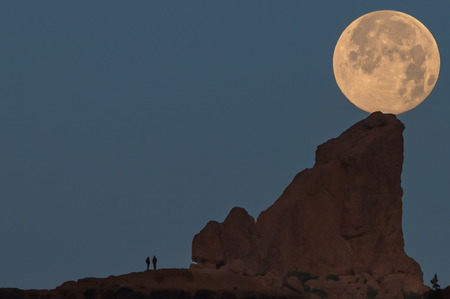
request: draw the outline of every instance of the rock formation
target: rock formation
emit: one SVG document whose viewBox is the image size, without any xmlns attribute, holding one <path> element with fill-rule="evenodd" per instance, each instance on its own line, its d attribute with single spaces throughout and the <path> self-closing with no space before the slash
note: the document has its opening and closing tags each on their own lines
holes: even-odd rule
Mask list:
<svg viewBox="0 0 450 299">
<path fill-rule="evenodd" d="M 424 293 L 429 289 L 423 285 L 422 272 L 418 264 L 405 254 L 401 223 L 402 211 L 402 199 L 401 176 L 403 153 L 402 123 L 393 115 L 375 113 L 347 130 L 337 138 L 330 140 L 317 148 L 315 167 L 300 172 L 273 205 L 259 215 L 257 221 L 241 208 L 233 208 L 222 224 L 212 220 L 194 237 L 192 247 L 192 258 L 195 263 L 190 269 L 165 269 L 139 272 L 104 278 L 88 278 L 66 282 L 52 290 L 38 290 L 0 289 L 0 298 L 34 298 L 199 298 L 263 298 L 267 299 L 296 298 L 360 299 L 375 298 L 420 298 L 422 293 L 427 299 L 434 292 Z M 450 298 L 450 286 L 442 291 L 442 298 Z"/>
<path fill-rule="evenodd" d="M 401 175 L 403 159 L 403 125 L 395 116 L 377 112 L 352 126 L 337 138 L 328 141 L 317 148 L 314 168 L 299 172 L 277 201 L 270 207 L 261 213 L 256 222 L 243 208 L 233 208 L 223 223 L 212 221 L 194 237 L 192 247 L 192 258 L 199 268 L 219 268 L 252 275 L 271 273 L 282 275 L 295 271 L 308 272 L 315 276 L 337 275 L 341 276 L 370 275 L 378 278 L 380 291 L 395 292 L 411 292 L 421 293 L 426 290 L 423 284 L 423 275 L 419 265 L 405 254 L 402 227 L 402 198 Z"/>
</svg>

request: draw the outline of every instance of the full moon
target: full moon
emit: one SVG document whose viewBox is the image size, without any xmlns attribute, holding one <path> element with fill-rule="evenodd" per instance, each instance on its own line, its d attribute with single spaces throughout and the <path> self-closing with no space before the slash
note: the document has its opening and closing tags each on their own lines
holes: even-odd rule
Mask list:
<svg viewBox="0 0 450 299">
<path fill-rule="evenodd" d="M 429 30 L 420 22 L 411 16 L 397 11 L 384 10 L 371 12 L 360 17 L 350 24 L 341 35 L 336 45 L 333 58 L 333 68 L 336 81 L 343 94 L 355 105 L 359 108 L 370 113 L 377 111 L 385 113 L 400 114 L 416 107 L 430 94 L 436 83 L 440 68 L 440 56 L 436 42 Z"/>
</svg>

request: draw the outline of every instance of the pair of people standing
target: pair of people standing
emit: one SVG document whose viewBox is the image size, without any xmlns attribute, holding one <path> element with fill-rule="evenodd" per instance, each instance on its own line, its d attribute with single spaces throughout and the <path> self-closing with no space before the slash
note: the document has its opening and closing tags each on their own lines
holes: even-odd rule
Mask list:
<svg viewBox="0 0 450 299">
<path fill-rule="evenodd" d="M 154 256 L 153 255 L 152 262 L 154 270 L 156 270 L 156 268 L 157 258 Z M 149 270 L 150 263 L 150 259 L 148 256 L 146 259 L 147 269 L 148 272 Z"/>
</svg>

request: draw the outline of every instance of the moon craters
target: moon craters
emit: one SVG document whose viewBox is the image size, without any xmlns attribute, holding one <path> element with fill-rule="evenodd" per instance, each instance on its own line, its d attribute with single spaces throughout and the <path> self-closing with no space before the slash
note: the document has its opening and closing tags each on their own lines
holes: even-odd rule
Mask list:
<svg viewBox="0 0 450 299">
<path fill-rule="evenodd" d="M 414 108 L 426 98 L 434 87 L 439 73 L 440 61 L 439 52 L 435 41 L 431 34 L 424 25 L 412 17 L 403 13 L 394 11 L 375 11 L 359 18 L 350 24 L 341 35 L 335 49 L 333 60 L 333 67 L 337 83 L 343 93 L 350 101 L 363 110 L 370 112 L 381 111 L 385 113 L 392 113 L 399 114 Z"/>
<path fill-rule="evenodd" d="M 432 86 L 434 85 L 436 81 L 436 77 L 435 75 L 431 75 L 428 80 L 428 86 Z"/>
</svg>

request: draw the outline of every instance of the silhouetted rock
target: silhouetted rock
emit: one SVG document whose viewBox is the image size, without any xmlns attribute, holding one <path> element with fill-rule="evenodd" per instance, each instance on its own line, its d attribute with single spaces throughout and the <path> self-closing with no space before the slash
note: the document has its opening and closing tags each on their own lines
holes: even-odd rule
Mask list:
<svg viewBox="0 0 450 299">
<path fill-rule="evenodd" d="M 233 208 L 222 224 L 212 220 L 193 238 L 192 251 L 193 264 L 191 269 L 161 269 L 157 271 L 146 271 L 105 278 L 86 278 L 76 281 L 69 281 L 52 290 L 34 290 L 0 289 L 0 298 L 162 298 L 215 298 L 219 299 L 254 298 L 326 298 L 330 299 L 353 298 L 416 298 L 429 289 L 423 285 L 422 272 L 419 265 L 405 254 L 401 223 L 402 213 L 402 200 L 401 175 L 403 159 L 403 124 L 393 115 L 374 113 L 364 120 L 357 123 L 338 137 L 319 146 L 316 152 L 316 162 L 313 168 L 304 170 L 297 175 L 274 204 L 260 214 L 256 222 L 243 208 Z M 448 287 L 442 291 L 443 298 L 448 298 L 450 291 Z"/>
<path fill-rule="evenodd" d="M 2 288 L 4 289 L 0 289 L 0 299 L 20 299 L 24 298 L 25 294 L 25 291 L 15 288 Z"/>
<path fill-rule="evenodd" d="M 401 175 L 403 159 L 403 124 L 393 115 L 377 112 L 352 126 L 338 137 L 318 146 L 316 153 L 316 163 L 312 169 L 306 169 L 298 174 L 275 203 L 260 214 L 256 223 L 242 208 L 234 208 L 223 223 L 211 222 L 193 239 L 192 256 L 198 267 L 209 267 L 217 265 L 242 273 L 263 274 L 270 272 L 282 275 L 294 271 L 309 272 L 317 276 L 336 275 L 360 275 L 369 273 L 377 278 L 380 295 L 383 291 L 399 294 L 407 292 L 421 293 L 427 289 L 423 284 L 423 275 L 419 265 L 405 254 L 402 227 L 402 198 Z"/>
<path fill-rule="evenodd" d="M 211 220 L 200 233 L 194 237 L 193 244 L 193 261 L 205 265 L 209 265 L 218 269 L 227 264 L 227 268 L 234 267 L 235 272 L 243 272 L 255 266 L 251 263 L 256 261 L 255 257 L 254 245 L 256 241 L 256 228 L 254 218 L 249 215 L 244 209 L 236 207 L 231 210 L 224 223 L 219 223 Z"/>
</svg>

